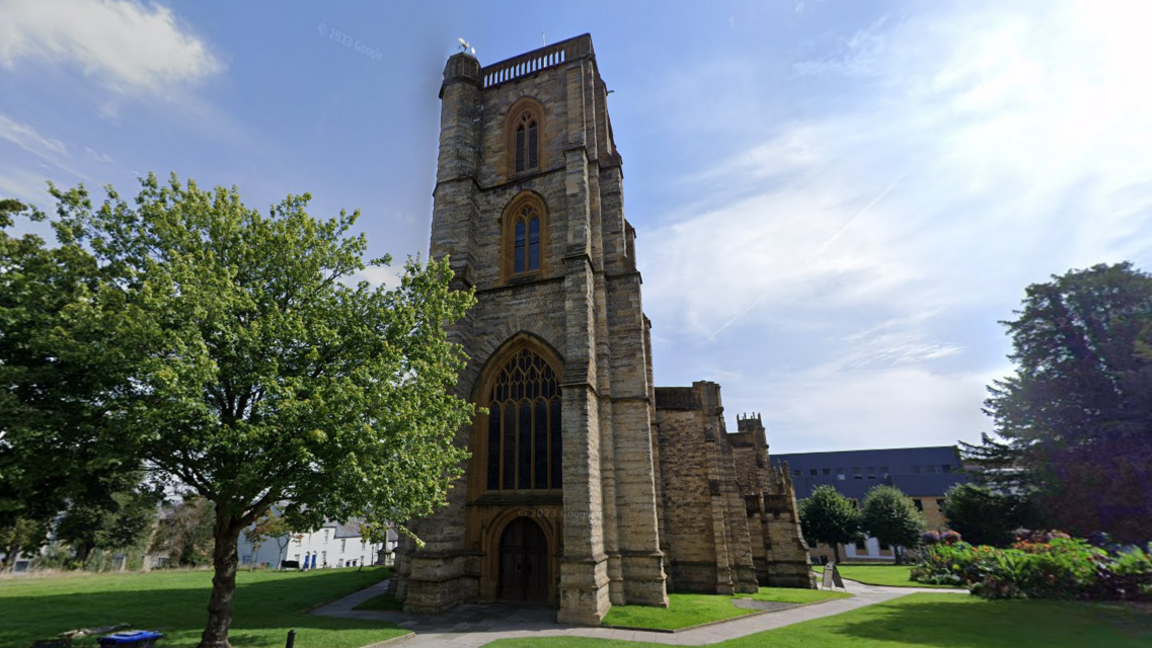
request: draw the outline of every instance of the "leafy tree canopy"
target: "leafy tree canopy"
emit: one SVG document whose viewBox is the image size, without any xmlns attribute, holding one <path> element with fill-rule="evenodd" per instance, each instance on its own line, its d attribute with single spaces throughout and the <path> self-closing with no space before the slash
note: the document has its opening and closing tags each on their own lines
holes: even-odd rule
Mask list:
<svg viewBox="0 0 1152 648">
<path fill-rule="evenodd" d="M 142 487 L 140 472 L 90 476 L 89 483 L 91 487 L 80 491 L 74 495 L 63 514 L 57 520 L 54 531 L 56 539 L 67 544 L 74 552 L 75 561 L 82 565 L 94 549 L 118 550 L 142 544 L 150 534 L 157 517 L 158 498 L 156 494 Z"/>
<path fill-rule="evenodd" d="M 994 419 L 996 437 L 987 437 L 980 446 L 965 446 L 968 458 L 984 464 L 983 478 L 1011 493 L 1035 487 L 1053 523 L 1079 535 L 1103 530 L 1132 541 L 1148 540 L 1152 515 L 1152 276 L 1134 268 L 1129 262 L 1072 271 L 1027 288 L 1023 306 L 1014 319 L 1004 322 L 1012 339 L 1015 374 L 991 384 L 984 410 Z"/>
<path fill-rule="evenodd" d="M 862 526 L 868 534 L 895 548 L 913 546 L 917 545 L 926 526 L 923 514 L 918 511 L 908 496 L 898 488 L 888 485 L 877 485 L 867 492 L 863 501 Z M 901 551 L 895 551 L 898 564 L 902 558 Z"/>
<path fill-rule="evenodd" d="M 99 332 L 114 377 L 127 376 L 100 392 L 100 405 L 114 425 L 93 427 L 91 441 L 104 455 L 124 462 L 143 461 L 156 483 L 201 497 L 214 505 L 214 582 L 202 647 L 227 646 L 240 532 L 277 502 L 294 527 L 315 527 L 325 519 L 363 517 L 379 523 L 425 516 L 445 501 L 450 481 L 459 475 L 466 452 L 452 444 L 454 432 L 469 421 L 473 407 L 452 391 L 465 360 L 461 347 L 449 342 L 443 326 L 460 318 L 474 300 L 470 294 L 450 291 L 448 262 L 409 262 L 400 286 L 393 291 L 352 280 L 367 265 L 387 264 L 388 258 L 365 261 L 366 239 L 350 233 L 359 213 L 319 221 L 305 212 L 310 196 L 289 196 L 264 215 L 243 205 L 236 189 L 207 191 L 173 176 L 166 184 L 149 175 L 135 200 L 127 201 L 109 187 L 105 202 L 95 207 L 84 188 L 51 191 L 58 203 L 54 226 L 61 249 L 78 255 L 86 249 L 95 262 L 85 292 L 68 303 L 65 347 L 88 332 Z"/>
<path fill-rule="evenodd" d="M 140 469 L 139 458 L 124 450 L 105 411 L 108 394 L 127 381 L 132 363 L 101 330 L 79 324 L 76 309 L 89 301 L 106 275 L 90 252 L 77 245 L 49 246 L 36 234 L 12 235 L 7 231 L 19 216 L 43 221 L 45 215 L 12 199 L 0 200 L 0 383 L 6 387 L 0 391 L 0 530 L 13 528 L 18 520 L 47 524 L 74 499 L 109 500 L 117 475 Z"/>
<path fill-rule="evenodd" d="M 798 505 L 803 535 L 807 541 L 827 544 L 832 546 L 836 563 L 840 562 L 839 544 L 853 543 L 860 537 L 862 519 L 860 512 L 852 501 L 838 492 L 832 485 L 821 485 L 814 489 L 809 497 L 800 501 Z"/>
<path fill-rule="evenodd" d="M 1005 546 L 1013 542 L 1015 530 L 1023 527 L 1032 529 L 1037 523 L 1037 515 L 1032 501 L 1028 496 L 1004 494 L 977 484 L 968 483 L 954 485 L 946 494 L 943 508 L 950 527 L 961 534 L 966 541 L 975 545 Z"/>
</svg>

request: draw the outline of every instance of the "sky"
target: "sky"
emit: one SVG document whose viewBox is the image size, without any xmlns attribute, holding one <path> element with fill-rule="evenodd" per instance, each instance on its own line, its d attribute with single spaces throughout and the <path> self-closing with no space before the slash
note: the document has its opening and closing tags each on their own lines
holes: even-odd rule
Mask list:
<svg viewBox="0 0 1152 648">
<path fill-rule="evenodd" d="M 464 37 L 485 65 L 582 33 L 591 33 L 625 172 L 625 212 L 636 228 L 645 309 L 652 321 L 656 384 L 719 381 L 730 430 L 738 413 L 760 413 L 776 453 L 936 445 L 978 440 L 992 425 L 981 409 L 988 383 L 1013 371 L 1002 320 L 1011 319 L 1028 285 L 1075 268 L 1126 260 L 1152 270 L 1152 41 L 1146 34 L 1152 2 L 931 2 L 822 0 L 674 2 L 276 2 L 89 0 L 0 0 L 0 194 L 51 209 L 45 181 L 135 193 L 136 178 L 149 172 L 195 179 L 202 186 L 237 186 L 248 205 L 264 209 L 289 194 L 311 193 L 313 216 L 360 209 L 372 256 L 427 254 L 439 126 L 438 92 L 445 60 Z M 392 285 L 396 274 L 377 268 L 363 278 Z"/>
</svg>

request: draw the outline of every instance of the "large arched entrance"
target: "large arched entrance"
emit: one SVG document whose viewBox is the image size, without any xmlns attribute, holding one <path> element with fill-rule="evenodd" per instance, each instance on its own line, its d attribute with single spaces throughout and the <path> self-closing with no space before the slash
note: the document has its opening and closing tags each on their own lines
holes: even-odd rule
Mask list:
<svg viewBox="0 0 1152 648">
<path fill-rule="evenodd" d="M 536 522 L 526 517 L 518 517 L 507 525 L 500 539 L 499 574 L 499 599 L 544 604 L 548 603 L 549 576 L 547 539 L 544 532 Z"/>
</svg>

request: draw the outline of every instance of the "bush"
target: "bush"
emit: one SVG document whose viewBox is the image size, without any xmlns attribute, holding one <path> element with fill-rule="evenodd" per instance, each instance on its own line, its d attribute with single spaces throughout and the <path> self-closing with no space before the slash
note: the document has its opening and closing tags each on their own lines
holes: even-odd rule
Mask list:
<svg viewBox="0 0 1152 648">
<path fill-rule="evenodd" d="M 1110 600 L 1152 600 L 1152 543 L 1145 547 L 1130 546 L 1110 551 L 1057 531 L 1021 532 L 1011 549 L 1000 549 L 988 546 L 973 546 L 957 539 L 950 544 L 943 538 L 936 544 L 930 544 L 924 548 L 919 565 L 912 572 L 912 580 L 925 583 L 966 585 L 972 593 L 988 598 L 1036 598 Z"/>
</svg>

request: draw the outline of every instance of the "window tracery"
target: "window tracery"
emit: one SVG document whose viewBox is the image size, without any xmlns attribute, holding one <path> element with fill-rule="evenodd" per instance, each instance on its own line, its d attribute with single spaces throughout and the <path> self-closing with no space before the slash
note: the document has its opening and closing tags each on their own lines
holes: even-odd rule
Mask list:
<svg viewBox="0 0 1152 648">
<path fill-rule="evenodd" d="M 562 450 L 561 429 L 561 396 L 556 372 L 541 356 L 529 349 L 521 349 L 507 362 L 493 382 L 487 399 L 488 417 L 486 490 L 540 490 L 557 489 L 562 486 L 561 459 Z"/>
</svg>

